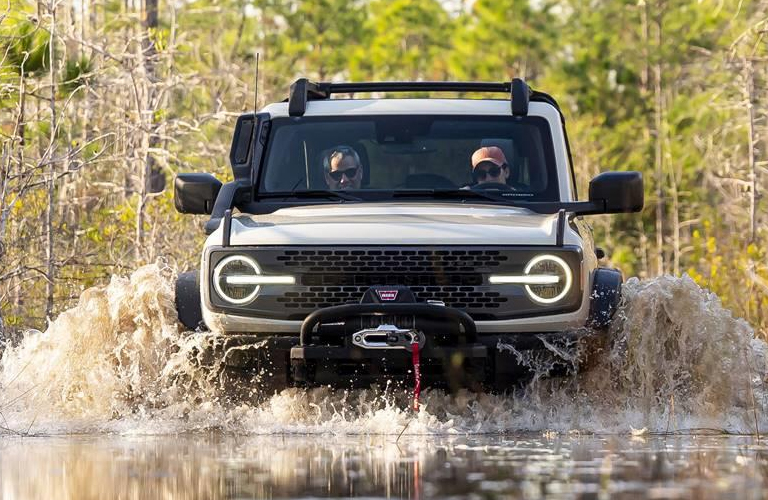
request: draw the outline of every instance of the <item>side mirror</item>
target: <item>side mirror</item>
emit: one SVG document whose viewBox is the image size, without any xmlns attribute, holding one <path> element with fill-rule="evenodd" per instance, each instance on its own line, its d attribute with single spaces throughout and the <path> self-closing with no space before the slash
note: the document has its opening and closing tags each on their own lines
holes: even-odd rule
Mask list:
<svg viewBox="0 0 768 500">
<path fill-rule="evenodd" d="M 183 173 L 176 176 L 174 184 L 174 201 L 175 207 L 179 213 L 202 214 L 211 214 L 217 197 L 223 184 L 212 175 L 207 173 Z"/>
<path fill-rule="evenodd" d="M 638 212 L 642 210 L 644 203 L 644 193 L 642 173 L 634 171 L 625 172 L 605 172 L 598 175 L 591 180 L 589 186 L 589 199 L 590 203 L 602 204 L 605 209 L 599 213 L 619 213 Z"/>
</svg>

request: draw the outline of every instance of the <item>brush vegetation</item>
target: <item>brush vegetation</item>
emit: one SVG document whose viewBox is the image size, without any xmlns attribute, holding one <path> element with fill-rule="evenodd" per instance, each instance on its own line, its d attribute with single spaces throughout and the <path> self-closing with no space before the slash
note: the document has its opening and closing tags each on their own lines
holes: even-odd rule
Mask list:
<svg viewBox="0 0 768 500">
<path fill-rule="evenodd" d="M 178 172 L 212 172 L 224 181 L 230 178 L 227 155 L 236 115 L 254 109 L 255 55 L 260 54 L 259 106 L 286 97 L 289 83 L 299 75 L 321 80 L 508 80 L 517 76 L 558 98 L 567 120 L 580 193 L 585 196 L 588 180 L 603 170 L 638 170 L 644 172 L 647 202 L 643 214 L 590 219 L 610 262 L 630 277 L 685 273 L 720 296 L 725 305 L 757 327 L 762 337 L 768 334 L 767 192 L 768 188 L 768 45 L 765 39 L 768 2 L 741 0 L 536 0 L 196 0 L 179 3 L 159 0 L 44 0 L 37 2 L 10 0 L 0 10 L 0 332 L 11 339 L 23 328 L 38 327 L 74 303 L 82 290 L 161 257 L 180 270 L 197 266 L 203 218 L 177 215 L 172 202 L 172 178 Z"/>
</svg>

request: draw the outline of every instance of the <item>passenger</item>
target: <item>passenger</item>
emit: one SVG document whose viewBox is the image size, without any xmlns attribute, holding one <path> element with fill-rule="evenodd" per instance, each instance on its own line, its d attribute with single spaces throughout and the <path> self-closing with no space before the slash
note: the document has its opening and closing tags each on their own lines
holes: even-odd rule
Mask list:
<svg viewBox="0 0 768 500">
<path fill-rule="evenodd" d="M 327 185 L 332 190 L 360 189 L 363 176 L 363 168 L 358 153 L 352 148 L 348 146 L 340 145 L 333 148 L 328 155 L 324 156 L 323 160 L 324 172 Z"/>
<path fill-rule="evenodd" d="M 498 146 L 487 146 L 480 148 L 474 152 L 471 158 L 472 175 L 475 185 L 492 184 L 500 184 L 507 185 L 507 181 L 510 175 L 510 169 L 503 151 Z"/>
</svg>

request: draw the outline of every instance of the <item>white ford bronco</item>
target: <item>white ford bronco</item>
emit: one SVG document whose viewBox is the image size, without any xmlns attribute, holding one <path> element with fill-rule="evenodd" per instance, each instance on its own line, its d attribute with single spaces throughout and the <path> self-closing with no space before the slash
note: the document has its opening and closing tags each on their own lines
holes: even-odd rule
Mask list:
<svg viewBox="0 0 768 500">
<path fill-rule="evenodd" d="M 180 213 L 210 214 L 199 271 L 179 275 L 176 287 L 179 319 L 188 328 L 218 331 L 218 352 L 228 369 L 245 377 L 266 376 L 279 386 L 345 385 L 358 386 L 380 381 L 413 378 L 415 362 L 423 384 L 447 387 L 465 386 L 503 389 L 526 373 L 519 354 L 608 326 L 620 297 L 621 273 L 597 265 L 603 251 L 594 246 L 591 232 L 582 215 L 641 211 L 644 186 L 639 172 L 605 172 L 590 180 L 588 200 L 579 202 L 562 111 L 552 96 L 533 90 L 521 79 L 500 83 L 425 82 L 317 83 L 300 78 L 291 87 L 288 99 L 237 119 L 230 155 L 234 181 L 223 184 L 207 173 L 179 174 L 175 180 L 175 205 Z M 401 92 L 494 95 L 498 98 L 391 98 Z M 355 99 L 354 94 L 387 97 Z"/>
</svg>

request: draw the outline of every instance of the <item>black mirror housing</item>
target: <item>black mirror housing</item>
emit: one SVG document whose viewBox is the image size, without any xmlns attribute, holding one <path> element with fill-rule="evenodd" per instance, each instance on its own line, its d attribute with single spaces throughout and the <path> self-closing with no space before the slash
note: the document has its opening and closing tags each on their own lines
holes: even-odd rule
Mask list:
<svg viewBox="0 0 768 500">
<path fill-rule="evenodd" d="M 599 213 L 628 213 L 641 211 L 644 205 L 644 191 L 642 173 L 635 171 L 628 171 L 624 172 L 605 172 L 598 175 L 591 180 L 589 186 L 589 199 L 590 203 L 602 204 L 605 208 Z"/>
<path fill-rule="evenodd" d="M 211 214 L 217 197 L 223 184 L 212 175 L 207 173 L 183 173 L 176 176 L 174 184 L 174 202 L 176 210 L 181 213 L 198 214 Z"/>
</svg>

